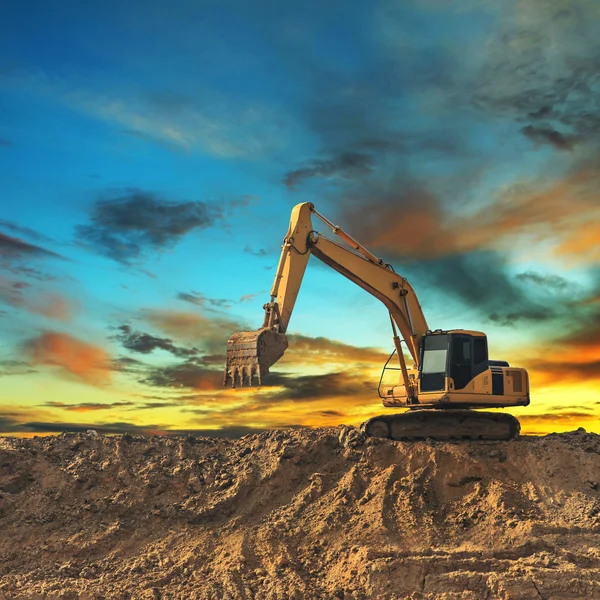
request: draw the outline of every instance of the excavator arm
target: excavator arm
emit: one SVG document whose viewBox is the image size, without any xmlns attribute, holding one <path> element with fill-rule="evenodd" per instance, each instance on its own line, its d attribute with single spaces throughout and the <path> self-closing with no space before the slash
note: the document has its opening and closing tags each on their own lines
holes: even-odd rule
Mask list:
<svg viewBox="0 0 600 600">
<path fill-rule="evenodd" d="M 233 335 L 228 342 L 227 357 L 224 384 L 230 382 L 234 387 L 237 380 L 242 386 L 247 381 L 251 386 L 254 375 L 260 384 L 271 366 L 281 358 L 287 347 L 287 340 L 285 336 L 308 261 L 311 254 L 371 294 L 384 304 L 390 315 L 399 362 L 408 397 L 417 395 L 414 385 L 409 379 L 400 343 L 401 335 L 414 362 L 418 367 L 420 360 L 419 351 L 421 338 L 427 332 L 428 327 L 420 305 L 412 287 L 408 281 L 346 233 L 317 212 L 312 203 L 301 203 L 293 208 L 289 228 L 284 242 L 272 289 L 270 302 L 264 305 L 265 315 L 262 328 L 251 332 L 241 332 Z M 347 248 L 314 231 L 311 217 L 312 213 L 318 217 L 342 240 L 353 249 Z"/>
</svg>

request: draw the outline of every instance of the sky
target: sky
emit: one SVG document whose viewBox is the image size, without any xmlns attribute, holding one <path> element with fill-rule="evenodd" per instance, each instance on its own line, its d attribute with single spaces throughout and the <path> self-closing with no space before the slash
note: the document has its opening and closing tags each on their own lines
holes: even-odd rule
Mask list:
<svg viewBox="0 0 600 600">
<path fill-rule="evenodd" d="M 531 406 L 511 410 L 529 434 L 585 428 L 600 433 L 600 4 L 595 0 L 367 0 L 290 3 L 272 0 L 36 1 L 0 4 L 0 434 L 25 436 L 92 429 L 106 433 L 193 433 L 234 436 L 275 427 L 356 424 L 385 411 L 376 392 L 381 369 L 394 346 L 387 311 L 378 301 L 312 257 L 289 325 L 289 349 L 262 388 L 230 390 L 222 387 L 226 340 L 232 333 L 260 327 L 292 206 L 308 201 L 411 281 L 431 328 L 480 330 L 487 333 L 491 356 L 528 369 L 531 382 Z"/>
</svg>

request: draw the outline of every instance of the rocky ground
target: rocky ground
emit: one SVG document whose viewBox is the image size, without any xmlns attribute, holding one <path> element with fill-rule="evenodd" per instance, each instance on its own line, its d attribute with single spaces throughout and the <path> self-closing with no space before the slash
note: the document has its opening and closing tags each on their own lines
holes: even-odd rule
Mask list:
<svg viewBox="0 0 600 600">
<path fill-rule="evenodd" d="M 581 431 L 508 442 L 394 442 L 362 438 L 355 428 L 273 431 L 236 440 L 217 439 L 82 435 L 67 434 L 35 439 L 0 438 L 0 599 L 51 598 L 72 599 L 301 599 L 326 598 L 445 599 L 600 599 L 600 436 Z"/>
</svg>

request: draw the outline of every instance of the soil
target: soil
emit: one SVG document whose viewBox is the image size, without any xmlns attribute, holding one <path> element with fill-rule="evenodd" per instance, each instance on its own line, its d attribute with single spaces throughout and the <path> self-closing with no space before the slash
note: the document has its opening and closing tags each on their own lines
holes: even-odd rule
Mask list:
<svg viewBox="0 0 600 600">
<path fill-rule="evenodd" d="M 600 599 L 600 436 L 582 431 L 521 439 L 509 442 L 396 442 L 364 438 L 355 427 L 271 431 L 234 440 L 192 437 L 101 436 L 94 432 L 28 439 L 0 438 L 0 599 L 7 599 L 264 599 L 488 599 L 519 600 Z"/>
</svg>

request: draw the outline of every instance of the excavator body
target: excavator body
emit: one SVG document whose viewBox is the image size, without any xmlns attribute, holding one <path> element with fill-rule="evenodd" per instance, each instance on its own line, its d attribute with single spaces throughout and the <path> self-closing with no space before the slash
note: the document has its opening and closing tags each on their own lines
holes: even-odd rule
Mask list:
<svg viewBox="0 0 600 600">
<path fill-rule="evenodd" d="M 505 440 L 517 437 L 521 428 L 516 418 L 504 413 L 485 413 L 469 410 L 473 408 L 500 408 L 508 406 L 526 406 L 530 403 L 528 374 L 525 369 L 512 367 L 505 361 L 488 359 L 487 338 L 482 332 L 463 330 L 437 331 L 422 336 L 420 367 L 407 370 L 409 380 L 414 381 L 418 391 L 416 399 L 407 392 L 404 384 L 379 386 L 379 394 L 385 407 L 408 407 L 410 411 L 401 415 L 383 415 L 373 418 L 362 424 L 363 431 L 371 436 L 405 440 L 430 438 L 440 440 L 460 439 L 481 440 Z"/>
<path fill-rule="evenodd" d="M 521 368 L 511 368 L 506 361 L 490 360 L 488 356 L 487 337 L 481 332 L 462 330 L 438 331 L 428 333 L 422 338 L 421 351 L 421 367 L 407 370 L 409 379 L 415 382 L 418 392 L 416 398 L 411 398 L 402 382 L 394 386 L 380 386 L 379 392 L 385 407 L 395 407 L 414 406 L 438 408 L 453 407 L 484 406 L 489 408 L 511 406 L 525 406 L 529 404 L 529 385 L 527 371 Z"/>
<path fill-rule="evenodd" d="M 317 212 L 311 203 L 303 203 L 294 207 L 271 293 L 271 301 L 264 305 L 265 314 L 262 327 L 255 331 L 235 333 L 228 341 L 224 385 L 251 385 L 255 379 L 260 386 L 272 366 L 281 358 L 289 345 L 285 334 L 302 280 L 309 256 L 313 255 L 381 301 L 389 313 L 400 377 L 396 384 L 379 386 L 379 393 L 385 407 L 409 409 L 401 413 L 386 414 L 368 420 L 360 426 L 366 435 L 402 440 L 423 438 L 505 440 L 517 437 L 520 429 L 518 421 L 510 415 L 496 412 L 484 413 L 471 409 L 529 405 L 529 377 L 525 369 L 510 367 L 506 361 L 489 360 L 486 334 L 477 331 L 429 329 L 414 290 L 405 278 L 346 233 Z M 311 214 L 320 218 L 349 248 L 332 241 L 312 229 Z M 408 367 L 402 343 L 413 363 Z"/>
</svg>

